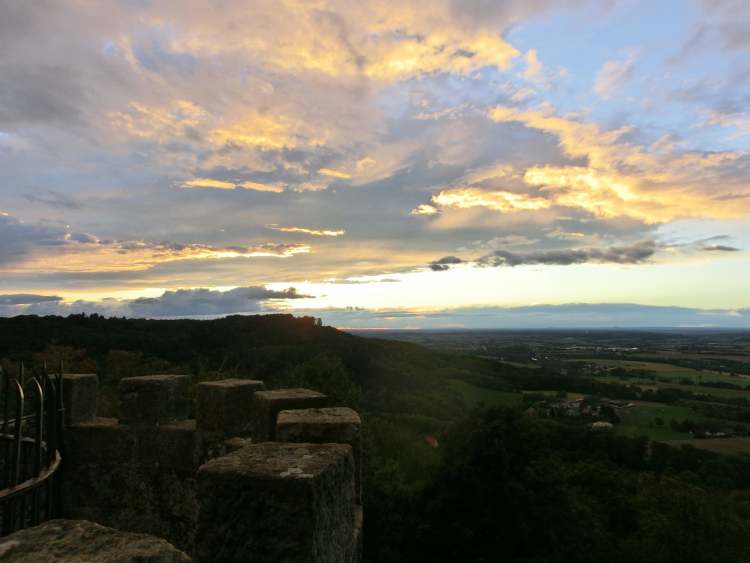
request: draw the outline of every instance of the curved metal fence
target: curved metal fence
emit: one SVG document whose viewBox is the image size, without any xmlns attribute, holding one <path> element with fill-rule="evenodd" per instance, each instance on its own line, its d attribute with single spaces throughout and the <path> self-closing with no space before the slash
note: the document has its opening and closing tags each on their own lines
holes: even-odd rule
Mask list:
<svg viewBox="0 0 750 563">
<path fill-rule="evenodd" d="M 0 368 L 0 407 L 2 411 L 2 425 L 0 429 L 0 535 L 5 535 L 22 528 L 59 516 L 60 512 L 60 471 L 62 460 L 64 417 L 62 364 L 56 374 L 48 374 L 46 364 L 34 374 L 27 375 L 22 363 L 14 376 Z"/>
</svg>

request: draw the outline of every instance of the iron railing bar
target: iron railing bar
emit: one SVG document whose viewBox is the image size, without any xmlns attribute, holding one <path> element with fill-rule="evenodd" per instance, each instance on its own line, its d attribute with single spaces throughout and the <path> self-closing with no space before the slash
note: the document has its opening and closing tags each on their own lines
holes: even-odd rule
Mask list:
<svg viewBox="0 0 750 563">
<path fill-rule="evenodd" d="M 10 377 L 4 377 L 4 406 L 3 413 L 4 411 L 3 420 L 3 425 L 2 429 L 4 433 L 7 430 L 9 411 L 10 380 Z"/>
<path fill-rule="evenodd" d="M 32 477 L 38 478 L 42 470 L 43 442 L 44 414 L 44 391 L 37 378 L 34 378 L 34 383 L 38 393 L 36 432 L 36 437 L 34 463 L 33 473 Z M 39 523 L 40 511 L 40 488 L 34 488 L 32 510 L 32 525 L 36 525 Z"/>
<path fill-rule="evenodd" d="M 12 377 L 0 364 L 0 404 L 2 418 L 0 432 L 0 536 L 57 516 L 61 513 L 61 485 L 65 404 L 63 397 L 63 365 L 61 361 L 57 373 L 49 374 L 46 362 L 37 369 L 32 369 L 30 377 L 23 362 L 19 362 L 17 377 Z M 33 405 L 30 409 L 26 404 L 26 394 L 34 394 Z M 15 394 L 15 404 L 11 405 L 12 399 L 11 394 Z"/>
<path fill-rule="evenodd" d="M 16 497 L 24 493 L 29 491 L 32 487 L 43 484 L 50 477 L 57 472 L 61 465 L 61 457 L 57 453 L 50 467 L 43 470 L 38 477 L 28 479 L 18 484 L 17 486 L 5 489 L 0 492 L 0 502 L 14 499 Z"/>
</svg>

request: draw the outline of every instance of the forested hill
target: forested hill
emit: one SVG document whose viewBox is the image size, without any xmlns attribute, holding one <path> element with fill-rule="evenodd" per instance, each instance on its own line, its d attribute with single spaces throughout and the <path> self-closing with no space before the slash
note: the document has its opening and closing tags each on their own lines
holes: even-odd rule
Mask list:
<svg viewBox="0 0 750 563">
<path fill-rule="evenodd" d="M 164 320 L 108 318 L 97 315 L 46 316 L 20 316 L 0 319 L 0 355 L 40 352 L 51 343 L 85 349 L 94 354 L 105 354 L 112 350 L 138 351 L 178 363 L 190 362 L 197 355 L 208 358 L 219 358 L 229 354 L 238 360 L 237 353 L 249 346 L 279 345 L 330 344 L 346 341 L 351 342 L 354 338 L 331 327 L 320 326 L 314 318 L 279 314 L 260 316 L 233 316 L 212 320 L 194 320 L 190 319 Z"/>
<path fill-rule="evenodd" d="M 53 365 L 62 359 L 68 372 L 98 372 L 104 394 L 114 393 L 119 378 L 152 373 L 189 373 L 197 380 L 225 377 L 261 378 L 271 387 L 294 385 L 307 386 L 322 390 L 339 400 L 363 409 L 383 412 L 440 413 L 440 418 L 464 412 L 461 405 L 451 404 L 435 382 L 441 374 L 491 377 L 498 368 L 495 364 L 455 354 L 442 354 L 415 344 L 358 337 L 320 324 L 316 318 L 277 315 L 233 316 L 212 320 L 160 320 L 109 318 L 93 315 L 0 318 L 0 359 L 10 371 L 19 360 L 32 367 L 46 361 Z"/>
</svg>

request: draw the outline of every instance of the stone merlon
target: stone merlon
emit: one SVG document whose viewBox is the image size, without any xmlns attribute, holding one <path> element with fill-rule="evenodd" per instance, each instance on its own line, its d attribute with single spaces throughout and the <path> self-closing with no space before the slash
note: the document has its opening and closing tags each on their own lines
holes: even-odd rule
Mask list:
<svg viewBox="0 0 750 563">
<path fill-rule="evenodd" d="M 350 446 L 338 444 L 296 444 L 267 442 L 251 445 L 206 463 L 198 471 L 199 516 L 196 537 L 195 561 L 202 563 L 210 561 L 268 563 L 283 561 L 289 563 L 350 563 L 355 557 L 357 536 L 354 497 L 354 466 Z"/>
</svg>

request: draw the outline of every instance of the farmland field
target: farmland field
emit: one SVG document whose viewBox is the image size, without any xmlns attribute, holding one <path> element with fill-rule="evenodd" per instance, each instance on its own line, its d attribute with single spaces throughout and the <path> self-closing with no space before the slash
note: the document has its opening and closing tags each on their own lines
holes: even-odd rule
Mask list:
<svg viewBox="0 0 750 563">
<path fill-rule="evenodd" d="M 663 440 L 686 439 L 690 436 L 687 432 L 678 432 L 671 429 L 669 421 L 674 420 L 679 422 L 691 418 L 695 419 L 696 415 L 689 407 L 665 405 L 660 403 L 651 403 L 637 401 L 631 409 L 618 411 L 622 423 L 616 426 L 618 432 L 630 436 L 646 435 L 653 440 Z"/>
<path fill-rule="evenodd" d="M 744 376 L 734 376 L 724 373 L 720 373 L 716 371 L 700 370 L 666 363 L 654 362 L 646 362 L 630 360 L 596 359 L 588 359 L 583 361 L 607 367 L 619 367 L 628 370 L 641 370 L 652 372 L 658 377 L 664 377 L 677 380 L 683 378 L 690 379 L 693 383 L 706 382 L 714 383 L 712 382 L 729 383 L 741 386 L 750 385 L 750 377 Z"/>
<path fill-rule="evenodd" d="M 679 440 L 667 440 L 666 443 L 676 447 L 687 445 L 695 447 L 699 449 L 704 449 L 712 452 L 729 454 L 738 453 L 750 454 L 750 438 L 746 437 L 730 437 L 726 438 L 697 439 Z"/>
</svg>

